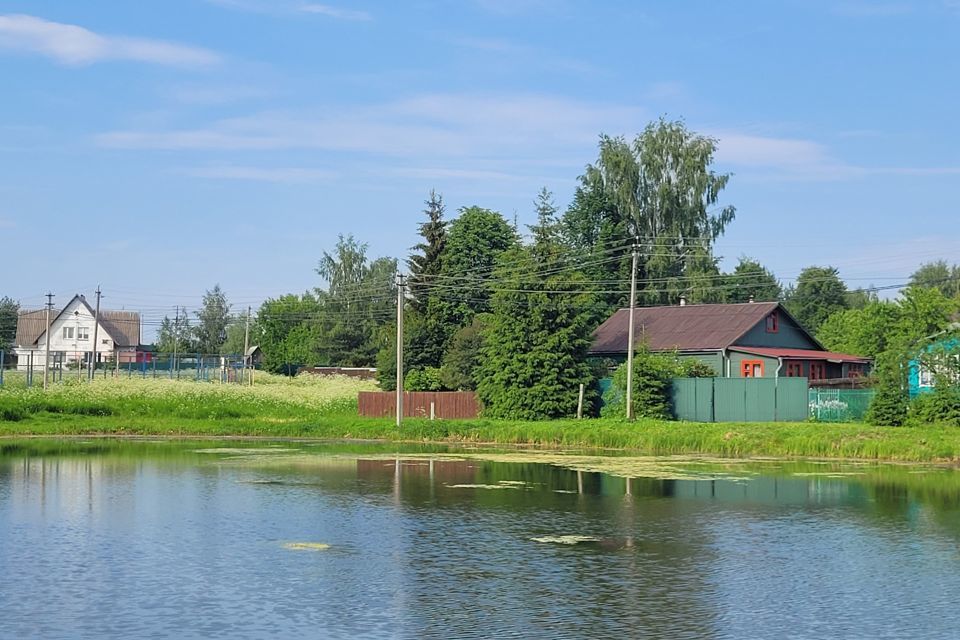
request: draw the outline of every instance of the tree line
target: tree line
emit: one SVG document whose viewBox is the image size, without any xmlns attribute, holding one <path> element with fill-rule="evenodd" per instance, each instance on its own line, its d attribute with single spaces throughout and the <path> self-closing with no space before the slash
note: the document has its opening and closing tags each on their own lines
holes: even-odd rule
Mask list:
<svg viewBox="0 0 960 640">
<path fill-rule="evenodd" d="M 601 136 L 596 160 L 585 167 L 570 203 L 562 210 L 544 187 L 532 202 L 537 221 L 523 230 L 496 211 L 478 206 L 463 207 L 450 219 L 441 194 L 430 192 L 418 230 L 420 239 L 403 262 L 409 275 L 405 301 L 405 379 L 407 388 L 421 390 L 477 390 L 488 416 L 547 418 L 571 415 L 575 410 L 578 385 L 586 384 L 590 401 L 596 400 L 592 382 L 608 372 L 596 370 L 586 358 L 592 331 L 616 309 L 627 305 L 633 251 L 638 253 L 637 300 L 639 305 L 730 302 L 779 301 L 829 349 L 880 358 L 887 352 L 903 352 L 916 340 L 944 329 L 957 309 L 960 292 L 960 267 L 938 262 L 922 265 L 900 297 L 888 302 L 869 290 L 849 290 L 833 266 L 807 266 L 791 286 L 783 286 L 774 273 L 752 258 L 743 255 L 731 271 L 721 272 L 714 245 L 736 219 L 736 208 L 720 201 L 731 176 L 712 169 L 717 140 L 690 131 L 682 122 L 659 119 L 632 139 Z M 315 270 L 321 284 L 309 291 L 281 295 L 263 302 L 251 323 L 251 343 L 261 346 L 265 368 L 290 373 L 299 366 L 322 365 L 377 367 L 383 389 L 394 388 L 398 258 L 369 256 L 368 245 L 351 236 L 340 236 L 331 251 L 322 253 Z M 157 334 L 157 349 L 162 352 L 241 353 L 245 319 L 233 313 L 224 291 L 217 285 L 206 293 L 199 311 L 165 317 Z M 12 342 L 9 317 L 17 317 L 12 301 L 0 299 L 0 341 Z"/>
</svg>

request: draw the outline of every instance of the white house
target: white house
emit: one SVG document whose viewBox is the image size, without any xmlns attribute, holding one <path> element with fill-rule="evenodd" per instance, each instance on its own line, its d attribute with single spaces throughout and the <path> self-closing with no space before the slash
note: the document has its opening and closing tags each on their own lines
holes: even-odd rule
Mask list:
<svg viewBox="0 0 960 640">
<path fill-rule="evenodd" d="M 98 362 L 110 361 L 135 362 L 140 341 L 140 317 L 138 312 L 101 310 L 96 322 L 94 310 L 82 295 L 76 295 L 63 309 L 51 311 L 50 337 L 50 362 L 69 363 L 79 361 L 86 362 L 91 352 L 95 352 Z M 17 322 L 16 345 L 13 352 L 17 359 L 17 368 L 22 371 L 31 368 L 42 369 L 46 340 L 46 311 L 42 310 L 20 311 Z M 96 334 L 97 345 L 93 345 L 95 324 L 99 324 Z"/>
</svg>

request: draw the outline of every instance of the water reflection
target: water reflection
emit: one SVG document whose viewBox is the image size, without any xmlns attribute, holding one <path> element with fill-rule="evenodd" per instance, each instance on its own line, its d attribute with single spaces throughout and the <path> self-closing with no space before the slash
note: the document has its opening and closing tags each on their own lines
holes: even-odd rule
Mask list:
<svg viewBox="0 0 960 640">
<path fill-rule="evenodd" d="M 16 577 L 17 588 L 0 588 L 5 634 L 14 637 L 228 636 L 421 637 L 953 637 L 959 619 L 953 604 L 960 591 L 958 480 L 952 470 L 791 463 L 715 464 L 690 465 L 704 478 L 624 477 L 562 466 L 454 457 L 458 452 L 439 447 L 390 452 L 390 447 L 346 445 L 68 442 L 0 444 L 0 573 Z M 533 540 L 566 535 L 587 536 L 591 541 L 571 546 Z M 324 551 L 289 551 L 290 541 L 330 544 Z"/>
</svg>

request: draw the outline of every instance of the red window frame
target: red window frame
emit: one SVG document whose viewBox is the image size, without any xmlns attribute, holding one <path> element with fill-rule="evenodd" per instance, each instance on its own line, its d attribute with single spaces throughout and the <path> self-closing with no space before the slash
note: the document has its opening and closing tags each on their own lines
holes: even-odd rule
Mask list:
<svg viewBox="0 0 960 640">
<path fill-rule="evenodd" d="M 775 310 L 768 315 L 766 319 L 766 333 L 778 333 L 779 329 L 779 313 Z"/>
<path fill-rule="evenodd" d="M 741 363 L 741 377 L 748 378 L 763 377 L 764 373 L 764 364 L 762 360 L 743 360 Z M 754 375 L 756 368 L 759 368 L 759 375 Z"/>
<path fill-rule="evenodd" d="M 803 362 L 786 362 L 786 377 L 803 377 Z"/>
<path fill-rule="evenodd" d="M 810 362 L 810 369 L 809 380 L 820 380 L 826 378 L 826 367 L 824 363 L 816 362 Z"/>
<path fill-rule="evenodd" d="M 861 363 L 852 363 L 848 365 L 848 377 L 853 378 L 861 377 L 863 374 L 863 369 Z"/>
</svg>

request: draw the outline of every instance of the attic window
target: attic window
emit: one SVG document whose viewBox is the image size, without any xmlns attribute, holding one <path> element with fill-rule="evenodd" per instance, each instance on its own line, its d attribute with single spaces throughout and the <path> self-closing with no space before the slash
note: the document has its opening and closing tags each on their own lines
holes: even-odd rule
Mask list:
<svg viewBox="0 0 960 640">
<path fill-rule="evenodd" d="M 774 311 L 768 315 L 766 319 L 766 333 L 777 333 L 779 330 L 779 316 L 777 311 Z"/>
</svg>

